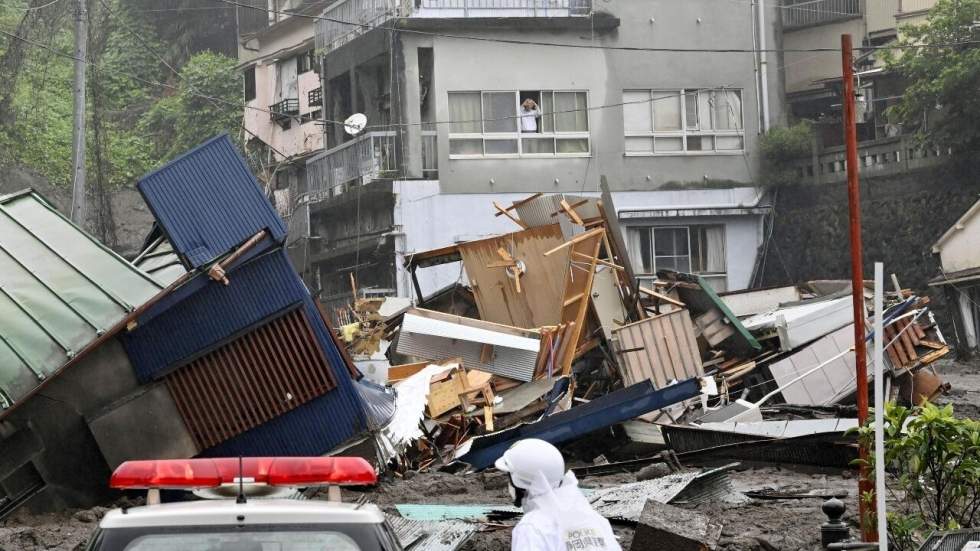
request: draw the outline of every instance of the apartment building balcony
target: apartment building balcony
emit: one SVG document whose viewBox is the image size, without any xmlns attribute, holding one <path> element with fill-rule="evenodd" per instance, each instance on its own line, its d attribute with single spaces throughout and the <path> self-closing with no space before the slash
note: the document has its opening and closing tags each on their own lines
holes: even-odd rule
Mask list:
<svg viewBox="0 0 980 551">
<path fill-rule="evenodd" d="M 307 161 L 307 172 L 306 191 L 299 201 L 305 203 L 317 203 L 338 197 L 357 186 L 381 179 L 395 179 L 404 176 L 405 161 L 401 156 L 400 142 L 395 131 L 378 131 L 366 133 L 352 140 L 318 154 Z M 423 178 L 434 179 L 438 177 L 436 132 L 425 130 L 422 134 L 421 155 Z"/>
<path fill-rule="evenodd" d="M 278 124 L 284 128 L 289 126 L 292 118 L 298 116 L 300 111 L 299 100 L 294 98 L 284 99 L 278 102 L 268 106 L 270 117 L 273 122 Z"/>
<path fill-rule="evenodd" d="M 340 47 L 376 27 L 396 18 L 440 19 L 501 18 L 582 18 L 592 15 L 592 0 L 341 0 L 327 8 L 322 15 L 324 19 L 317 21 L 315 34 L 317 50 L 325 54 Z"/>
<path fill-rule="evenodd" d="M 322 107 L 323 103 L 323 94 L 322 87 L 318 87 L 308 92 L 308 105 L 310 108 L 317 107 Z"/>
<path fill-rule="evenodd" d="M 825 24 L 863 16 L 866 8 L 864 0 L 787 0 L 782 7 L 782 21 L 784 30 L 789 30 Z"/>
</svg>

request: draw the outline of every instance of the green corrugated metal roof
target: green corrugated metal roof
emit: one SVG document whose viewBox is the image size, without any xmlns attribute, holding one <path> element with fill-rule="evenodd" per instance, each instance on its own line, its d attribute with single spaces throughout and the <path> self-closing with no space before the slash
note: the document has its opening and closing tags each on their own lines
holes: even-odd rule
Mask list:
<svg viewBox="0 0 980 551">
<path fill-rule="evenodd" d="M 33 191 L 0 196 L 0 412 L 8 408 L 57 371 L 95 339 L 110 329 L 128 313 L 156 294 L 162 286 L 80 229 Z"/>
</svg>

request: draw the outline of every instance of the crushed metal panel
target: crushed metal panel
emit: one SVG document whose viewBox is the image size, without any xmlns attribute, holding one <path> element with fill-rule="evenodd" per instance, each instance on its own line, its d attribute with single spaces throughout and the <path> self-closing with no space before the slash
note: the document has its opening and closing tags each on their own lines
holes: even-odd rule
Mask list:
<svg viewBox="0 0 980 551">
<path fill-rule="evenodd" d="M 476 505 L 471 504 L 459 505 L 427 504 L 397 504 L 396 508 L 400 516 L 411 520 L 426 521 L 462 520 L 486 522 L 495 516 L 516 516 L 522 514 L 522 509 L 508 504 L 498 504 Z"/>
<path fill-rule="evenodd" d="M 756 422 L 719 422 L 703 423 L 699 425 L 702 429 L 776 438 L 790 438 L 800 436 L 827 433 L 841 433 L 858 426 L 857 420 L 846 418 L 840 419 L 832 418 L 830 419 L 810 419 L 776 420 Z"/>
<path fill-rule="evenodd" d="M 698 275 L 667 271 L 661 271 L 657 273 L 659 279 L 671 282 L 676 282 L 676 288 L 680 301 L 684 303 L 695 319 L 699 318 L 716 310 L 716 314 L 725 318 L 725 324 L 733 331 L 723 340 L 722 347 L 736 354 L 742 354 L 748 356 L 754 356 L 756 352 L 762 348 L 760 343 L 743 325 L 740 321 L 704 278 Z"/>
<path fill-rule="evenodd" d="M 781 350 L 788 352 L 815 340 L 853 322 L 852 300 L 849 296 L 832 300 L 814 300 L 795 305 L 777 309 L 742 320 L 744 326 L 751 331 L 775 330 L 778 336 Z"/>
<path fill-rule="evenodd" d="M 969 528 L 961 530 L 945 531 L 933 533 L 923 544 L 918 551 L 975 551 L 980 548 L 980 529 L 974 528 Z"/>
<path fill-rule="evenodd" d="M 568 268 L 569 251 L 560 251 L 547 257 L 543 254 L 564 242 L 561 230 L 553 221 L 550 225 L 538 227 L 497 237 L 459 244 L 458 249 L 482 319 L 486 321 L 525 328 L 559 324 L 562 288 L 562 276 Z M 524 273 L 520 277 L 521 292 L 517 292 L 513 273 L 509 268 L 492 266 L 504 260 L 497 250 L 502 249 L 524 267 Z"/>
<path fill-rule="evenodd" d="M 855 371 L 855 357 L 852 352 L 832 361 L 818 370 L 785 388 L 781 392 L 786 403 L 797 405 L 830 405 L 836 403 L 856 390 Z M 853 324 L 849 324 L 829 334 L 790 356 L 769 366 L 770 373 L 778 386 L 783 387 L 793 380 L 827 360 L 853 347 L 854 343 Z"/>
<path fill-rule="evenodd" d="M 0 197 L 0 414 L 29 393 L 46 379 L 50 378 L 94 341 L 109 331 L 130 312 L 157 294 L 162 286 L 80 229 L 34 192 L 27 191 Z"/>
<path fill-rule="evenodd" d="M 391 515 L 386 515 L 388 523 L 394 531 L 395 535 L 402 547 L 408 551 L 456 551 L 477 531 L 478 525 L 461 521 L 439 521 L 431 522 L 411 520 Z"/>
<path fill-rule="evenodd" d="M 663 388 L 672 382 L 703 376 L 704 371 L 692 321 L 687 310 L 675 310 L 675 311 L 650 318 L 624 326 L 614 332 L 618 358 L 625 384 L 630 385 L 645 380 L 651 380 L 657 388 Z"/>
<path fill-rule="evenodd" d="M 336 379 L 322 353 L 302 308 L 298 308 L 259 327 L 178 369 L 166 376 L 166 382 L 195 443 L 201 449 L 205 449 L 262 424 L 336 388 Z"/>
<path fill-rule="evenodd" d="M 136 185 L 160 226 L 187 267 L 197 268 L 228 252 L 262 230 L 268 230 L 274 242 L 282 244 L 287 234 L 286 226 L 262 191 L 258 183 L 226 133 L 222 134 L 200 145 L 140 179 Z"/>
<path fill-rule="evenodd" d="M 720 297 L 736 317 L 740 318 L 763 313 L 776 309 L 782 304 L 800 301 L 803 297 L 798 286 L 785 286 L 760 289 L 753 289 L 720 293 Z"/>
<path fill-rule="evenodd" d="M 515 208 L 519 219 L 530 227 L 539 227 L 558 223 L 561 218 L 567 216 L 562 212 L 561 201 L 565 200 L 583 220 L 595 219 L 601 216 L 596 198 L 573 195 L 554 194 L 552 195 L 543 195 L 520 203 Z"/>
<path fill-rule="evenodd" d="M 397 353 L 434 361 L 462 357 L 465 368 L 476 369 L 526 382 L 533 378 L 540 342 L 535 333 L 436 312 L 413 310 L 405 314 L 400 331 L 396 349 Z M 488 363 L 481 360 L 485 359 L 484 349 L 485 345 L 491 346 L 493 352 Z"/>
</svg>

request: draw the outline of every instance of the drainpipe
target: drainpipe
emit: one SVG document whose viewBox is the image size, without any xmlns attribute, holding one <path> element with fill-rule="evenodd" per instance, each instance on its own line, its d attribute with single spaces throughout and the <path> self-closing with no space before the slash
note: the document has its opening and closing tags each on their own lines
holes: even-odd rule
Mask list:
<svg viewBox="0 0 980 551">
<path fill-rule="evenodd" d="M 762 120 L 763 132 L 768 132 L 770 127 L 769 110 L 769 96 L 767 72 L 767 34 L 765 14 L 765 0 L 758 0 L 757 11 L 760 57 L 759 55 L 762 105 Z"/>
</svg>

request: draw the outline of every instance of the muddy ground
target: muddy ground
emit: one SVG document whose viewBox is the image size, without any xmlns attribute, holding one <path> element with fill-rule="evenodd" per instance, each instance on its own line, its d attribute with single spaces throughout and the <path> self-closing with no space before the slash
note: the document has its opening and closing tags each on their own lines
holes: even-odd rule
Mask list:
<svg viewBox="0 0 980 551">
<path fill-rule="evenodd" d="M 786 500 L 755 500 L 740 506 L 717 504 L 702 505 L 696 509 L 724 526 L 719 547 L 722 551 L 776 551 L 819 550 L 819 525 L 826 520 L 820 509 L 821 498 Z M 506 477 L 491 471 L 463 476 L 437 472 L 417 473 L 407 478 L 388 480 L 367 494 L 370 500 L 391 513 L 398 503 L 479 504 L 508 504 Z M 0 551 L 74 551 L 83 549 L 86 541 L 109 506 L 57 514 L 35 515 L 18 512 L 0 524 Z M 734 489 L 740 491 L 774 488 L 785 490 L 825 490 L 828 495 L 847 492 L 845 520 L 856 527 L 856 480 L 853 471 L 838 469 L 812 469 L 743 464 L 730 473 Z M 980 362 L 960 363 L 945 360 L 937 363 L 937 370 L 952 387 L 951 392 L 937 402 L 952 403 L 958 416 L 980 418 Z M 468 551 L 501 551 L 510 549 L 510 521 L 482 529 L 462 548 Z M 624 472 L 611 475 L 581 478 L 582 487 L 603 487 L 636 481 L 635 473 Z M 615 526 L 624 549 L 629 549 L 633 533 L 631 527 Z M 345 492 L 345 498 L 357 498 L 365 492 Z"/>
</svg>

